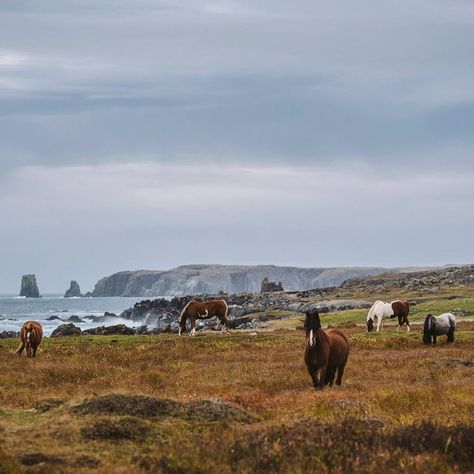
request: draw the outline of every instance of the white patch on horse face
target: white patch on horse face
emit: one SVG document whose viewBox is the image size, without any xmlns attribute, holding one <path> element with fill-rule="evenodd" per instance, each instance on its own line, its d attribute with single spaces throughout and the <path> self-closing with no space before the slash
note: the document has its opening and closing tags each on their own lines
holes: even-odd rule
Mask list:
<svg viewBox="0 0 474 474">
<path fill-rule="evenodd" d="M 309 345 L 312 347 L 314 343 L 314 337 L 313 330 L 310 330 L 309 339 Z"/>
</svg>

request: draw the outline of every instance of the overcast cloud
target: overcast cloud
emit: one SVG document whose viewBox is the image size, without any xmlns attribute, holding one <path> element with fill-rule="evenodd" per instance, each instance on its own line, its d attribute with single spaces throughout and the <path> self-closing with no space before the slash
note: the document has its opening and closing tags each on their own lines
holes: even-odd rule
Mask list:
<svg viewBox="0 0 474 474">
<path fill-rule="evenodd" d="M 340 1 L 259 1 L 181 1 L 115 0 L 39 1 L 6 0 L 0 6 L 0 293 L 17 292 L 21 274 L 32 272 L 38 276 L 41 292 L 65 291 L 70 279 L 77 279 L 86 291 L 102 276 L 123 269 L 166 269 L 184 263 L 269 263 L 308 266 L 363 265 L 431 265 L 472 262 L 474 186 L 474 3 L 462 0 Z"/>
</svg>

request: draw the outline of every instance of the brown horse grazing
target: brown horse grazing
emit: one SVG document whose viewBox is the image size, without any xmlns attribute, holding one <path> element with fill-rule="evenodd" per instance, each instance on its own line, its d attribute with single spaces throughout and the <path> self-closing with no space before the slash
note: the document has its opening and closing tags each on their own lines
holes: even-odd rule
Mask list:
<svg viewBox="0 0 474 474">
<path fill-rule="evenodd" d="M 398 329 L 399 331 L 403 324 L 406 324 L 407 328 L 407 331 L 410 331 L 410 325 L 408 319 L 409 309 L 409 305 L 407 301 L 396 300 L 391 302 L 392 309 L 394 314 L 390 318 L 398 317 Z"/>
<path fill-rule="evenodd" d="M 20 332 L 20 336 L 21 342 L 20 346 L 16 352 L 20 356 L 24 348 L 26 348 L 27 357 L 35 357 L 37 349 L 41 342 L 43 334 L 43 330 L 41 324 L 35 321 L 26 321 L 22 326 Z"/>
<path fill-rule="evenodd" d="M 341 329 L 334 329 L 326 332 L 321 327 L 319 313 L 315 310 L 306 312 L 305 326 L 306 336 L 305 363 L 309 373 L 312 378 L 314 387 L 321 389 L 328 384 L 333 387 L 335 377 L 337 372 L 336 384 L 341 385 L 342 378 L 349 353 L 349 342 L 346 334 Z"/>
<path fill-rule="evenodd" d="M 189 317 L 191 320 L 191 331 L 190 335 L 195 335 L 196 319 L 209 319 L 215 316 L 219 318 L 219 323 L 221 326 L 223 331 L 228 329 L 228 322 L 227 318 L 228 308 L 226 301 L 222 300 L 212 300 L 207 302 L 191 301 L 185 306 L 180 315 L 179 322 L 179 336 L 186 330 L 186 322 Z"/>
</svg>

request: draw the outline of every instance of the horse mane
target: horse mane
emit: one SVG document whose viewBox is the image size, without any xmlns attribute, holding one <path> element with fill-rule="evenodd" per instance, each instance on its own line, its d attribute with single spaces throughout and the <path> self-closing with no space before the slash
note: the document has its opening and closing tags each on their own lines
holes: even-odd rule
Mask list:
<svg viewBox="0 0 474 474">
<path fill-rule="evenodd" d="M 374 314 L 376 305 L 382 301 L 378 300 L 376 301 L 375 301 L 369 310 L 367 317 L 367 322 L 370 319 L 374 320 Z"/>
</svg>

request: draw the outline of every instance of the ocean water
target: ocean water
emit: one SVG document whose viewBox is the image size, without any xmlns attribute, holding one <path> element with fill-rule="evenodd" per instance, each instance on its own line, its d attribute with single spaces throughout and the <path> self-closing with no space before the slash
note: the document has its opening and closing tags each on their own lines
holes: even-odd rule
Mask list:
<svg viewBox="0 0 474 474">
<path fill-rule="evenodd" d="M 87 316 L 103 316 L 105 312 L 118 314 L 145 298 L 114 297 L 80 298 L 67 298 L 51 295 L 36 299 L 7 296 L 0 296 L 0 331 L 18 331 L 23 323 L 28 320 L 37 320 L 43 325 L 44 333 L 48 336 L 57 326 L 66 322 L 72 316 L 78 316 L 84 322 L 75 324 L 82 329 L 100 326 L 124 323 L 131 327 L 141 325 L 132 321 L 115 318 L 108 318 L 104 321 L 95 322 Z M 63 320 L 48 321 L 51 316 L 57 316 Z"/>
</svg>

